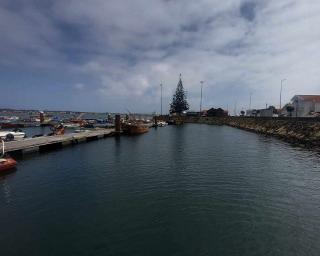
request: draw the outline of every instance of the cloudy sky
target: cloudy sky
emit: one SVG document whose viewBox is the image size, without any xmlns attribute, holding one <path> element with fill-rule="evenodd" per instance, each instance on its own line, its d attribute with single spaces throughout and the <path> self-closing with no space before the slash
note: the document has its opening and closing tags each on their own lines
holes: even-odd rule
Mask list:
<svg viewBox="0 0 320 256">
<path fill-rule="evenodd" d="M 320 94 L 320 0 L 262 0 L 258 1 L 236 0 L 96 0 L 0 0 L 0 86 L 1 92 L 0 107 L 30 108 L 39 109 L 62 109 L 86 111 L 117 112 L 124 112 L 128 109 L 133 112 L 145 112 L 160 111 L 160 83 L 163 83 L 164 103 L 166 111 L 181 72 L 191 109 L 198 110 L 200 98 L 200 80 L 205 81 L 203 107 L 228 107 L 232 114 L 236 103 L 238 111 L 249 106 L 249 95 L 252 94 L 252 107 L 263 108 L 265 104 L 279 106 L 280 79 L 286 79 L 283 85 L 283 102 L 288 101 L 295 94 Z"/>
</svg>

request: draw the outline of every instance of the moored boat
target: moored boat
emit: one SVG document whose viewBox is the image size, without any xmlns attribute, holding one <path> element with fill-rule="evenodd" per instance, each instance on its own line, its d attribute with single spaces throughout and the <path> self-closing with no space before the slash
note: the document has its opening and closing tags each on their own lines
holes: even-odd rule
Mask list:
<svg viewBox="0 0 320 256">
<path fill-rule="evenodd" d="M 0 173 L 3 172 L 13 169 L 16 167 L 17 163 L 14 159 L 10 157 L 5 157 L 7 158 L 0 158 Z"/>
<path fill-rule="evenodd" d="M 131 135 L 137 135 L 145 133 L 149 131 L 149 127 L 144 124 L 138 123 L 125 123 L 122 125 L 122 129 L 124 133 Z"/>
<path fill-rule="evenodd" d="M 23 132 L 19 130 L 17 131 L 0 131 L 0 139 L 6 140 L 8 141 L 17 140 L 21 140 L 26 137 L 26 134 Z"/>
<path fill-rule="evenodd" d="M 168 123 L 164 121 L 158 121 L 157 124 L 158 127 L 163 127 L 168 125 Z"/>
<path fill-rule="evenodd" d="M 57 125 L 56 125 L 50 128 L 52 132 L 49 134 L 48 135 L 48 136 L 63 135 L 64 135 L 65 131 L 65 127 L 61 124 Z"/>
<path fill-rule="evenodd" d="M 9 157 L 5 157 L 4 142 L 5 141 L 1 140 L 2 144 L 2 154 L 0 156 L 0 173 L 11 170 L 12 169 L 16 167 L 17 163 L 13 158 Z"/>
<path fill-rule="evenodd" d="M 74 130 L 75 134 L 76 133 L 89 132 L 90 130 L 85 129 L 82 128 Z"/>
<path fill-rule="evenodd" d="M 76 123 L 65 123 L 62 125 L 66 128 L 79 128 L 80 126 L 80 124 Z"/>
</svg>

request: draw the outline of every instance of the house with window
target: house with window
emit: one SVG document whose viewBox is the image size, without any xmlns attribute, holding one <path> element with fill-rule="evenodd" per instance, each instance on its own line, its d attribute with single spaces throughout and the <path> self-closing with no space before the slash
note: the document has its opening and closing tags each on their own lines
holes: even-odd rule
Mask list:
<svg viewBox="0 0 320 256">
<path fill-rule="evenodd" d="M 294 108 L 292 115 L 294 117 L 312 117 L 319 116 L 320 114 L 320 95 L 295 95 L 291 100 L 292 105 Z"/>
</svg>

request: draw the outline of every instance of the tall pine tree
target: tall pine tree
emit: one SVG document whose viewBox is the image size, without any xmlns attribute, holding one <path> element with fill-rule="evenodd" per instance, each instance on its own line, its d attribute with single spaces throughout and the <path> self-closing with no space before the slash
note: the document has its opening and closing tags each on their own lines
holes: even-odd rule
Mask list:
<svg viewBox="0 0 320 256">
<path fill-rule="evenodd" d="M 170 111 L 171 115 L 173 113 L 181 114 L 184 110 L 185 111 L 189 109 L 189 105 L 186 98 L 186 94 L 184 89 L 183 86 L 181 78 L 181 74 L 180 73 L 180 78 L 177 86 L 175 94 L 173 95 L 173 99 L 171 104 L 170 105 Z"/>
</svg>

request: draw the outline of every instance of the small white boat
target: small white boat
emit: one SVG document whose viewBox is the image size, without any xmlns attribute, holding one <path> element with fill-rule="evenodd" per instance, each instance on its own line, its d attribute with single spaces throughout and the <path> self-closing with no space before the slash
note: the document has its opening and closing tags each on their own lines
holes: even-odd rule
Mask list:
<svg viewBox="0 0 320 256">
<path fill-rule="evenodd" d="M 79 128 L 80 126 L 80 124 L 76 123 L 67 123 L 62 125 L 66 128 Z"/>
<path fill-rule="evenodd" d="M 76 133 L 89 132 L 89 130 L 83 129 L 77 129 L 73 131 Z"/>
<path fill-rule="evenodd" d="M 0 131 L 0 138 L 7 141 L 20 140 L 24 139 L 26 136 L 26 134 L 24 132 L 20 131 Z"/>
<path fill-rule="evenodd" d="M 158 127 L 163 127 L 168 125 L 168 123 L 164 121 L 158 121 L 157 123 Z"/>
</svg>

